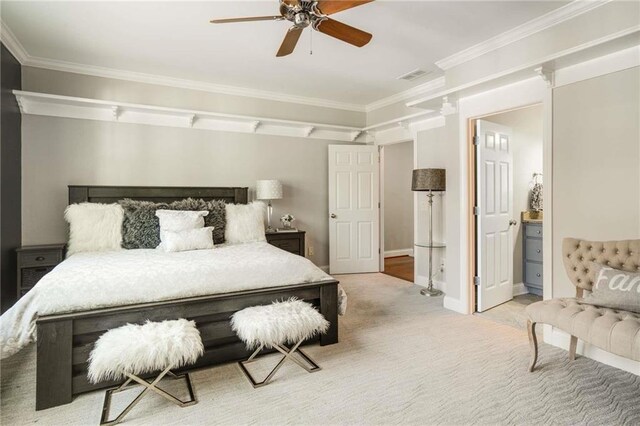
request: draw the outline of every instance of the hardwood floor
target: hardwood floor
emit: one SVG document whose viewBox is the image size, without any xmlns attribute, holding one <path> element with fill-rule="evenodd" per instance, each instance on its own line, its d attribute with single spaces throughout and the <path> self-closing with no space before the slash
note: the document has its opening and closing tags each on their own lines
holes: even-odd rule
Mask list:
<svg viewBox="0 0 640 426">
<path fill-rule="evenodd" d="M 385 265 L 383 273 L 391 276 L 405 280 L 410 282 L 414 282 L 414 258 L 410 256 L 400 256 L 398 257 L 391 257 L 385 259 Z"/>
</svg>

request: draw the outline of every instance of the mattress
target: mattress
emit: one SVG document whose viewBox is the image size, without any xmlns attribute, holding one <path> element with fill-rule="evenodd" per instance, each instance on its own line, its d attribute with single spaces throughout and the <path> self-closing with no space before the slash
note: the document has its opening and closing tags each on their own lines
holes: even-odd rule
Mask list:
<svg viewBox="0 0 640 426">
<path fill-rule="evenodd" d="M 123 250 L 104 252 L 78 253 L 69 257 L 43 278 L 10 309 L 0 317 L 0 332 L 1 358 L 5 358 L 15 353 L 35 339 L 35 322 L 38 316 L 66 313 L 100 308 L 176 299 L 328 280 L 332 278 L 307 259 L 284 251 L 265 242 L 217 246 L 213 249 L 170 253 L 152 249 Z M 346 307 L 346 296 L 341 288 L 339 294 L 339 311 L 343 314 Z"/>
</svg>

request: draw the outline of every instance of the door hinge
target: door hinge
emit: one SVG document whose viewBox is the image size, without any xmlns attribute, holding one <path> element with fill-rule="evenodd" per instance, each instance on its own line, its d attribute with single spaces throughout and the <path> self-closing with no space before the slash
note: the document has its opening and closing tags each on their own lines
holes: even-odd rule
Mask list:
<svg viewBox="0 0 640 426">
<path fill-rule="evenodd" d="M 379 203 L 378 201 L 378 207 L 380 210 L 381 205 L 380 201 Z"/>
<path fill-rule="evenodd" d="M 474 206 L 473 209 L 473 214 L 476 216 L 480 215 L 479 214 L 479 208 L 478 206 Z"/>
<path fill-rule="evenodd" d="M 478 146 L 480 142 L 480 140 L 479 136 L 475 135 L 472 140 L 473 141 L 473 145 Z"/>
<path fill-rule="evenodd" d="M 378 251 L 379 255 L 381 252 L 381 248 L 379 248 Z"/>
<path fill-rule="evenodd" d="M 473 284 L 476 286 L 480 286 L 480 277 L 478 276 L 474 276 L 473 280 Z"/>
</svg>

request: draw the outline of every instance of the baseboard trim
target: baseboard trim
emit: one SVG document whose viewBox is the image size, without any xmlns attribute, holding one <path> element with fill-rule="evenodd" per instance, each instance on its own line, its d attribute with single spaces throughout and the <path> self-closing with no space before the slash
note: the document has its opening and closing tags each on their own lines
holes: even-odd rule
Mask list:
<svg viewBox="0 0 640 426">
<path fill-rule="evenodd" d="M 467 314 L 468 313 L 466 308 L 462 302 L 458 299 L 453 298 L 445 295 L 443 301 L 443 307 L 446 309 L 451 310 L 455 312 L 463 314 Z"/>
<path fill-rule="evenodd" d="M 513 285 L 513 296 L 517 296 L 529 293 L 524 283 L 518 283 Z"/>
<path fill-rule="evenodd" d="M 605 351 L 579 339 L 576 352 L 581 355 L 594 360 L 634 374 L 640 376 L 640 362 L 634 361 Z M 544 338 L 544 342 L 568 351 L 570 340 L 570 335 L 558 329 L 545 325 Z"/>
<path fill-rule="evenodd" d="M 409 256 L 413 257 L 413 249 L 409 248 L 404 249 L 392 250 L 386 251 L 384 252 L 384 256 L 385 258 L 394 257 L 405 256 Z"/>
</svg>

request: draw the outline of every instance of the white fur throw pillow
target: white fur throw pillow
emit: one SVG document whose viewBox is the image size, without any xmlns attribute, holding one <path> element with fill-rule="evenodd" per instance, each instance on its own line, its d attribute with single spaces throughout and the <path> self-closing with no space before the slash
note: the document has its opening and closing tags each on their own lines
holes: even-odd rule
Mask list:
<svg viewBox="0 0 640 426">
<path fill-rule="evenodd" d="M 66 209 L 64 216 L 70 227 L 69 240 L 67 250 L 67 256 L 82 252 L 120 250 L 122 239 L 122 226 L 124 214 L 122 207 L 118 204 L 82 203 L 69 205 Z"/>
<path fill-rule="evenodd" d="M 254 202 L 247 204 L 226 204 L 226 217 L 225 240 L 229 243 L 243 243 L 259 241 L 266 241 L 265 235 L 264 218 L 266 205 L 261 202 Z"/>
<path fill-rule="evenodd" d="M 213 231 L 214 227 L 203 227 L 205 228 L 189 229 L 178 232 L 168 231 L 163 231 L 161 247 L 165 252 L 174 252 L 204 249 L 210 249 L 214 248 L 213 235 Z"/>
</svg>

